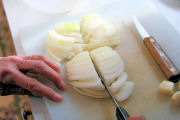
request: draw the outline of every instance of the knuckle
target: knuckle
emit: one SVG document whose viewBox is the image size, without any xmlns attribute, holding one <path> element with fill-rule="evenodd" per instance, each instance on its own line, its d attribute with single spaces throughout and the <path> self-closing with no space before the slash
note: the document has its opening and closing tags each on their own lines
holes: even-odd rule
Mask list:
<svg viewBox="0 0 180 120">
<path fill-rule="evenodd" d="M 55 68 L 60 71 L 60 66 L 56 64 L 55 63 Z"/>
<path fill-rule="evenodd" d="M 46 66 L 44 62 L 40 61 L 37 61 L 37 67 L 40 69 L 46 68 L 44 67 Z"/>
<path fill-rule="evenodd" d="M 1 74 L 0 72 L 0 76 L 1 82 L 6 84 L 9 83 L 15 83 L 14 77 L 15 79 L 15 74 L 13 70 L 9 68 L 4 67 L 6 68 L 2 69 Z"/>
<path fill-rule="evenodd" d="M 31 80 L 27 82 L 27 88 L 31 91 L 36 91 L 37 86 L 38 88 L 38 84 L 37 80 L 33 79 L 31 79 Z"/>
<path fill-rule="evenodd" d="M 4 74 L 2 78 L 2 83 L 7 84 L 15 84 L 17 82 L 13 79 L 14 77 L 10 74 Z"/>
<path fill-rule="evenodd" d="M 46 56 L 45 55 L 41 55 L 39 56 L 43 59 L 46 59 Z"/>
<path fill-rule="evenodd" d="M 8 56 L 7 59 L 8 60 L 12 62 L 16 61 L 16 57 L 14 56 Z"/>
<path fill-rule="evenodd" d="M 41 73 L 40 74 L 46 69 L 46 67 L 45 63 L 39 60 L 34 60 L 36 61 L 32 61 L 29 65 L 28 68 L 29 66 L 30 71 L 37 73 Z"/>
<path fill-rule="evenodd" d="M 13 68 L 12 70 L 12 65 L 11 64 L 7 64 L 6 67 L 2 68 L 2 73 L 6 73 L 13 74 L 14 72 Z"/>
<path fill-rule="evenodd" d="M 50 92 L 55 93 L 53 89 L 49 87 L 49 91 L 52 91 Z"/>
<path fill-rule="evenodd" d="M 38 59 L 42 60 L 46 59 L 45 55 L 41 55 L 43 54 L 39 55 L 36 55 Z"/>
<path fill-rule="evenodd" d="M 23 60 L 22 58 L 15 56 L 9 56 L 5 58 L 5 61 L 18 65 L 16 64 L 20 64 Z"/>
<path fill-rule="evenodd" d="M 8 57 L 3 57 L 0 59 L 0 63 L 4 63 L 3 64 L 11 61 L 9 59 Z"/>
<path fill-rule="evenodd" d="M 0 61 L 4 61 L 6 58 L 7 57 L 0 57 Z"/>
</svg>

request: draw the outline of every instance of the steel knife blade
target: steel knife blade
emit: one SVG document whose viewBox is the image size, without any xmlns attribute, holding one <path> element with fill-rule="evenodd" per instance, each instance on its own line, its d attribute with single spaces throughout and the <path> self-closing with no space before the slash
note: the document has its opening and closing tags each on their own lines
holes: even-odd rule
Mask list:
<svg viewBox="0 0 180 120">
<path fill-rule="evenodd" d="M 122 107 L 120 106 L 119 105 L 117 101 L 113 95 L 110 90 L 105 83 L 104 77 L 103 77 L 99 71 L 97 66 L 95 62 L 94 62 L 92 58 L 91 59 L 94 65 L 96 71 L 98 75 L 101 80 L 101 81 L 104 86 L 106 90 L 110 96 L 112 100 L 116 106 L 116 114 L 117 120 L 128 120 L 129 116 L 128 112 Z"/>
<path fill-rule="evenodd" d="M 133 23 L 140 36 L 141 36 L 142 40 L 144 40 L 144 38 L 149 37 L 150 37 L 150 35 L 141 24 L 137 18 L 133 15 L 132 14 Z"/>
</svg>

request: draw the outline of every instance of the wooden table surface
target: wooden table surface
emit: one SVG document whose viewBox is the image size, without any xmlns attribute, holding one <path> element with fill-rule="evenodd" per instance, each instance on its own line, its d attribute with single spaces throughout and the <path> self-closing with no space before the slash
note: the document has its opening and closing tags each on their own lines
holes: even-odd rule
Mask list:
<svg viewBox="0 0 180 120">
<path fill-rule="evenodd" d="M 4 9 L 2 3 L 2 1 L 0 0 L 0 31 L 0 57 L 4 57 L 14 55 L 16 55 L 16 52 L 10 30 Z M 15 98 L 22 99 L 19 101 L 25 101 L 23 102 L 27 105 L 24 106 L 26 110 L 30 110 L 29 97 L 27 96 L 16 95 L 16 96 L 11 95 L 9 96 L 0 96 L 0 101 L 2 104 L 0 107 L 1 108 L 5 107 L 7 103 L 7 107 L 9 107 L 8 103 L 9 104 L 11 103 L 15 104 L 17 103 L 12 103 L 17 101 L 15 101 Z M 19 110 L 16 110 L 19 108 L 20 110 L 22 106 L 21 105 L 23 104 L 18 104 L 18 103 L 16 104 L 19 105 L 18 108 L 16 107 L 15 111 L 18 111 L 14 114 L 8 114 L 12 117 L 10 117 L 7 115 L 4 116 L 1 112 L 0 117 L 0 119 L 7 119 L 11 118 L 16 119 L 23 119 L 20 117 L 22 117 Z M 28 120 L 33 120 L 33 117 L 29 115 Z M 14 109 L 11 108 L 6 111 L 9 113 L 11 113 L 10 109 L 14 110 Z"/>
</svg>

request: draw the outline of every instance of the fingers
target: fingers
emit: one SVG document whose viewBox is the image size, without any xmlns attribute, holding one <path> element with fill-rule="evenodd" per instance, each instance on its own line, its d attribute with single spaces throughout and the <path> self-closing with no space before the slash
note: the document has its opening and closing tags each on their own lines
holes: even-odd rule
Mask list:
<svg viewBox="0 0 180 120">
<path fill-rule="evenodd" d="M 38 73 L 44 76 L 50 80 L 53 81 L 53 82 L 59 89 L 64 90 L 66 89 L 66 86 L 61 75 L 60 76 L 60 71 L 59 66 L 55 63 L 51 61 L 47 58 L 45 56 L 39 55 L 33 55 L 31 59 L 31 56 L 12 56 L 8 57 L 9 59 L 17 65 L 18 69 L 27 71 L 31 72 Z M 35 60 L 30 60 L 33 59 Z"/>
<path fill-rule="evenodd" d="M 52 89 L 44 85 L 36 80 L 37 79 L 31 78 L 25 75 L 18 71 L 14 71 L 12 75 L 16 82 L 15 84 L 25 89 L 27 89 L 33 93 L 37 95 L 43 96 L 48 98 L 54 101 L 62 101 L 63 99 L 63 97 L 61 95 L 57 93 Z"/>
<path fill-rule="evenodd" d="M 146 120 L 146 118 L 144 116 L 140 115 L 135 115 L 131 117 L 127 120 Z"/>
<path fill-rule="evenodd" d="M 21 87 L 29 90 L 33 93 L 37 94 L 38 95 L 44 96 L 55 101 L 62 101 L 63 97 L 52 89 L 42 84 L 35 79 L 27 76 L 25 75 L 21 72 L 18 70 L 28 70 L 37 73 L 39 73 L 51 80 L 58 86 L 58 88 L 64 89 L 66 87 L 63 81 L 63 79 L 61 75 L 60 76 L 60 71 L 58 72 L 49 66 L 54 66 L 51 64 L 52 65 L 48 65 L 44 62 L 42 60 L 26 60 L 21 57 L 17 56 L 8 56 L 10 57 L 1 58 L 0 64 L 1 62 L 0 76 L 1 74 L 0 79 L 4 80 L 3 83 L 8 83 L 15 84 Z M 27 57 L 25 58 L 27 59 Z"/>
<path fill-rule="evenodd" d="M 34 55 L 30 56 L 19 56 L 25 60 L 40 60 L 47 64 L 47 65 L 53 69 L 57 72 L 60 73 L 60 66 L 56 63 L 53 61 L 49 59 L 44 55 Z"/>
<path fill-rule="evenodd" d="M 44 76 L 48 79 L 52 81 L 59 89 L 64 90 L 66 89 L 66 86 L 63 80 L 62 76 L 53 69 L 43 62 L 38 60 L 23 60 L 19 65 L 18 63 L 18 68 L 22 70 L 28 70 L 29 72 L 38 73 Z"/>
</svg>

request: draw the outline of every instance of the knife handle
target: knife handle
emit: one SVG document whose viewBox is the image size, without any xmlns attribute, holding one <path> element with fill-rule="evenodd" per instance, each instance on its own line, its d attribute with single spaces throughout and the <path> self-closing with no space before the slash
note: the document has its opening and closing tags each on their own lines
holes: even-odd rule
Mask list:
<svg viewBox="0 0 180 120">
<path fill-rule="evenodd" d="M 122 107 L 117 108 L 119 107 L 116 107 L 116 116 L 117 120 L 128 120 L 129 116 L 128 112 Z M 120 108 L 121 109 L 122 112 L 120 112 Z"/>
<path fill-rule="evenodd" d="M 161 69 L 164 73 L 168 79 L 169 80 L 173 82 L 178 82 L 180 77 L 180 73 L 176 66 L 175 65 L 170 59 L 160 46 L 156 40 L 151 36 L 150 37 L 146 37 L 144 40 L 144 42 L 148 49 L 150 51 L 157 63 L 160 67 Z"/>
</svg>

